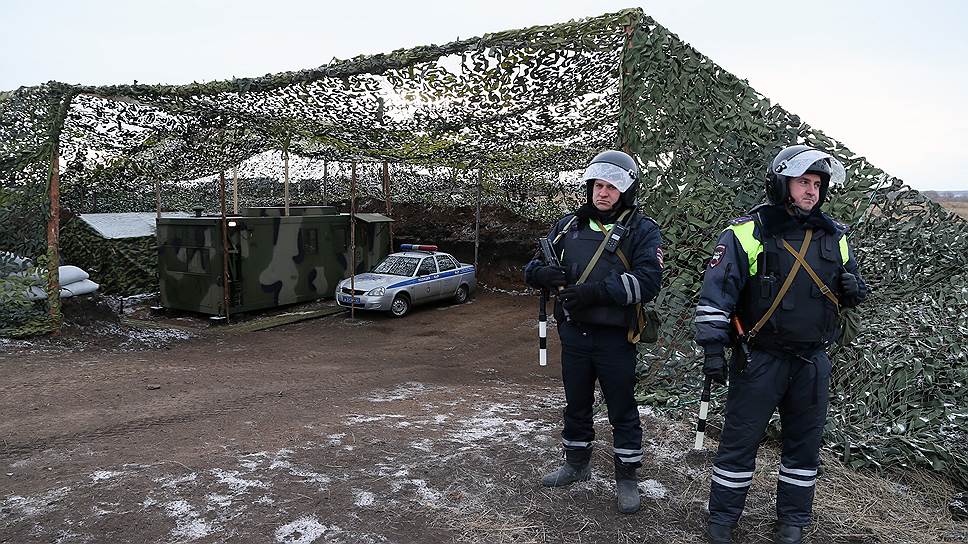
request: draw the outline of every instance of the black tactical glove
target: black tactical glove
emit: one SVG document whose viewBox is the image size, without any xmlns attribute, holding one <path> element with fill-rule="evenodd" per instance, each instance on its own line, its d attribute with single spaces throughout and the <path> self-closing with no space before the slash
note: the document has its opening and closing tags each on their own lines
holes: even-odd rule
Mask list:
<svg viewBox="0 0 968 544">
<path fill-rule="evenodd" d="M 703 373 L 714 381 L 724 385 L 726 384 L 727 367 L 725 358 L 723 353 L 706 353 L 703 366 Z"/>
<path fill-rule="evenodd" d="M 852 299 L 856 298 L 859 294 L 859 285 L 857 277 L 854 274 L 844 271 L 840 275 L 839 279 L 840 283 L 840 290 L 842 295 L 847 298 Z"/>
<path fill-rule="evenodd" d="M 541 266 L 534 269 L 532 273 L 533 280 L 536 285 L 543 288 L 554 290 L 561 286 L 565 286 L 567 282 L 566 272 L 564 268 L 560 266 Z"/>
<path fill-rule="evenodd" d="M 604 290 L 604 286 L 599 282 L 568 286 L 559 292 L 559 298 L 562 302 L 563 307 L 570 312 L 585 307 L 603 304 L 606 300 Z"/>
</svg>

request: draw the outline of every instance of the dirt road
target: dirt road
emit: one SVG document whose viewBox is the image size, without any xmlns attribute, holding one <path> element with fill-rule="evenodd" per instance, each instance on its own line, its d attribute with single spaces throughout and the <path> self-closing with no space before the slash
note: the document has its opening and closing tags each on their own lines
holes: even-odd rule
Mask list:
<svg viewBox="0 0 968 544">
<path fill-rule="evenodd" d="M 552 365 L 536 366 L 535 298 L 484 293 L 468 304 L 428 306 L 399 321 L 372 314 L 353 320 L 341 315 L 244 335 L 212 333 L 154 351 L 23 353 L 0 356 L 0 542 L 399 542 L 700 542 L 708 469 L 683 462 L 691 437 L 686 426 L 643 414 L 649 453 L 642 474 L 643 511 L 633 516 L 620 515 L 615 508 L 607 426 L 600 417 L 593 480 L 564 490 L 544 490 L 537 483 L 538 476 L 558 463 L 561 394 L 556 337 L 550 340 Z M 768 487 L 753 496 L 741 542 L 759 542 L 762 526 L 773 518 Z M 814 542 L 867 542 L 828 536 L 844 529 L 819 523 Z"/>
</svg>

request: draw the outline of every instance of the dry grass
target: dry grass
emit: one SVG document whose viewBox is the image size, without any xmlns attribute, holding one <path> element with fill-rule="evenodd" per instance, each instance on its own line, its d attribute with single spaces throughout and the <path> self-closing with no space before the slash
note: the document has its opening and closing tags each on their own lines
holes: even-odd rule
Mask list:
<svg viewBox="0 0 968 544">
<path fill-rule="evenodd" d="M 948 506 L 956 492 L 951 484 L 935 475 L 924 471 L 882 476 L 850 470 L 834 459 L 826 459 L 822 484 L 817 486 L 818 524 L 831 522 L 846 527 L 852 526 L 864 533 L 874 535 L 882 543 L 932 543 L 965 542 L 968 537 L 968 526 L 956 524 L 951 518 Z"/>
<path fill-rule="evenodd" d="M 962 200 L 955 201 L 953 200 L 942 200 L 938 202 L 945 207 L 953 211 L 960 216 L 968 220 L 968 201 Z"/>
<path fill-rule="evenodd" d="M 631 517 L 615 512 L 610 452 L 606 446 L 595 448 L 592 480 L 563 489 L 545 489 L 536 483 L 539 475 L 559 464 L 554 437 L 541 445 L 548 455 L 523 457 L 520 451 L 496 449 L 462 460 L 460 477 L 444 490 L 445 504 L 438 504 L 431 514 L 432 524 L 450 530 L 457 541 L 471 543 L 651 542 L 673 544 L 692 544 L 703 540 L 712 456 L 690 455 L 691 422 L 676 422 L 657 417 L 643 417 L 647 455 L 639 479 L 658 481 L 667 491 L 663 497 L 643 496 L 642 511 Z M 809 542 L 816 544 L 932 544 L 968 542 L 968 525 L 953 523 L 947 507 L 955 491 L 949 483 L 930 474 L 918 472 L 888 477 L 852 471 L 830 456 L 824 458 L 824 472 L 817 486 L 814 523 L 809 529 Z M 735 534 L 737 543 L 771 543 L 775 520 L 776 481 L 779 453 L 774 445 L 761 446 L 754 482 L 745 511 Z M 706 447 L 716 449 L 715 440 L 709 440 Z M 609 436 L 600 436 L 599 441 L 607 443 Z"/>
</svg>

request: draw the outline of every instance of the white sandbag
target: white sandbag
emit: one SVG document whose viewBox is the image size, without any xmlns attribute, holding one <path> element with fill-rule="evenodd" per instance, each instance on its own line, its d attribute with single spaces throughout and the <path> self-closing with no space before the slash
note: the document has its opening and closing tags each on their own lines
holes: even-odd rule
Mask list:
<svg viewBox="0 0 968 544">
<path fill-rule="evenodd" d="M 88 279 L 83 280 L 66 285 L 62 285 L 60 296 L 62 298 L 69 298 L 73 296 L 78 296 L 93 293 L 99 288 L 100 285 Z"/>
<path fill-rule="evenodd" d="M 27 293 L 27 299 L 31 301 L 46 300 L 47 296 L 46 292 L 39 286 L 34 286 L 29 289 Z"/>
<path fill-rule="evenodd" d="M 89 274 L 84 270 L 72 265 L 65 266 L 60 266 L 58 271 L 59 275 L 59 281 L 62 286 L 65 286 L 85 280 L 89 279 Z"/>
<path fill-rule="evenodd" d="M 93 293 L 99 288 L 99 284 L 87 279 L 81 281 L 61 286 L 60 294 L 60 298 L 69 298 L 76 296 Z M 47 295 L 44 289 L 38 286 L 34 286 L 29 289 L 27 293 L 28 300 L 35 301 L 47 299 Z"/>
</svg>

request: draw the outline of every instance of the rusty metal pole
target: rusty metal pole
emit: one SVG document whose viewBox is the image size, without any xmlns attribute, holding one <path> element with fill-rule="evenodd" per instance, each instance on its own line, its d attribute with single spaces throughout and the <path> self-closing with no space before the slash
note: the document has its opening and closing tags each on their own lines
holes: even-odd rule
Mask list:
<svg viewBox="0 0 968 544">
<path fill-rule="evenodd" d="M 229 256 L 227 231 L 226 202 L 226 182 L 224 169 L 220 173 L 220 182 L 219 186 L 220 198 L 221 222 L 222 242 L 223 256 L 222 254 L 223 268 L 222 272 L 224 316 L 227 323 L 230 323 L 230 308 L 229 263 L 228 264 Z"/>
<path fill-rule="evenodd" d="M 387 218 L 391 216 L 392 210 L 390 190 L 390 179 L 389 177 L 388 162 L 383 160 L 383 188 L 385 197 L 386 211 Z M 393 222 L 388 223 L 389 243 L 389 251 L 392 253 L 394 249 L 393 244 Z"/>
<path fill-rule="evenodd" d="M 356 292 L 355 287 L 356 249 L 355 237 L 356 229 L 356 202 L 357 166 L 355 159 L 351 165 L 351 181 L 350 196 L 351 200 L 350 211 L 350 234 L 351 256 L 350 264 L 351 274 L 351 301 L 350 305 L 351 311 L 351 318 L 355 318 L 355 303 L 354 301 Z"/>
<path fill-rule="evenodd" d="M 47 250 L 48 264 L 48 301 L 53 335 L 59 335 L 62 320 L 60 296 L 59 267 L 60 258 L 59 253 L 59 231 L 60 225 L 59 221 L 60 209 L 59 197 L 60 193 L 59 184 L 59 141 L 55 141 L 52 147 L 50 169 L 50 214 L 47 227 L 47 236 L 48 246 Z"/>
</svg>

